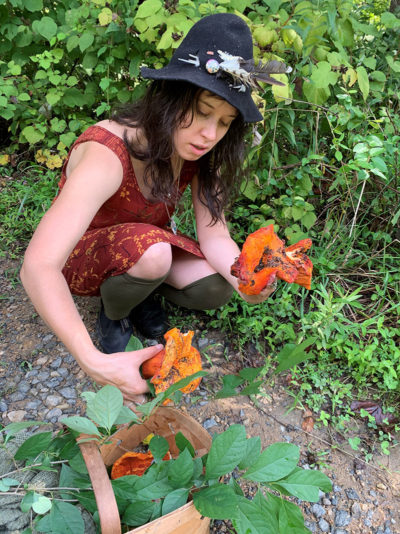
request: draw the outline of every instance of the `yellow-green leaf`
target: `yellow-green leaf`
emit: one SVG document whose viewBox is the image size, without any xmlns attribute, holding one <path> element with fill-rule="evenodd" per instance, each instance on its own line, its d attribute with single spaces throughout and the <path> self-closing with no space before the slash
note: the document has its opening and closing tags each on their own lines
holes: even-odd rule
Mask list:
<svg viewBox="0 0 400 534">
<path fill-rule="evenodd" d="M 368 75 L 366 70 L 363 66 L 359 66 L 356 70 L 358 79 L 358 84 L 360 89 L 363 96 L 363 98 L 365 101 L 369 93 L 369 82 Z"/>
<path fill-rule="evenodd" d="M 102 9 L 98 16 L 99 22 L 101 26 L 105 26 L 109 25 L 112 21 L 112 10 L 107 7 L 106 7 Z"/>
</svg>

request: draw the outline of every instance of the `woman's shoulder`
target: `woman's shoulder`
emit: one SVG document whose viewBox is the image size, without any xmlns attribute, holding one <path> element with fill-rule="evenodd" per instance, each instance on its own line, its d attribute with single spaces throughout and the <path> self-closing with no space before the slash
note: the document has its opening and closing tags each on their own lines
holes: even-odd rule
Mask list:
<svg viewBox="0 0 400 534">
<path fill-rule="evenodd" d="M 104 120 L 97 122 L 94 126 L 100 127 L 108 131 L 123 140 L 125 131 L 129 140 L 137 136 L 137 129 L 120 124 L 115 121 L 111 120 Z"/>
</svg>

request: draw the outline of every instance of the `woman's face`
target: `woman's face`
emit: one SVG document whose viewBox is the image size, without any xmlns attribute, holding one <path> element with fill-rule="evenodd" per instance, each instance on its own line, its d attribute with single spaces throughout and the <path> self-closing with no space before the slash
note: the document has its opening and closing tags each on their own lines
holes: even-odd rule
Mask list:
<svg viewBox="0 0 400 534">
<path fill-rule="evenodd" d="M 208 152 L 221 140 L 228 130 L 233 120 L 238 116 L 238 110 L 226 101 L 215 95 L 207 91 L 202 91 L 200 95 L 192 118 L 190 113 L 185 121 L 175 131 L 173 140 L 174 142 L 175 153 L 184 160 L 194 161 L 205 155 Z"/>
</svg>

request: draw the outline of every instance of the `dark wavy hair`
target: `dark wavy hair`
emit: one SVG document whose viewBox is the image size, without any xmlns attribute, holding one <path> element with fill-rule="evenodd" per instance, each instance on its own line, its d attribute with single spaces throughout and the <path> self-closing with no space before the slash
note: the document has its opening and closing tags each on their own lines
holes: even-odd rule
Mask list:
<svg viewBox="0 0 400 534">
<path fill-rule="evenodd" d="M 190 112 L 193 121 L 202 89 L 188 82 L 164 80 L 154 81 L 149 85 L 145 94 L 141 99 L 127 106 L 121 107 L 113 112 L 111 119 L 122 125 L 142 129 L 148 145 L 144 149 L 138 142 L 127 137 L 127 132 L 124 133 L 124 141 L 130 154 L 136 159 L 147 162 L 144 174 L 145 183 L 152 184 L 152 196 L 160 201 L 167 201 L 176 196 L 171 158 L 174 150 L 173 143 L 173 133 L 184 121 Z M 199 170 L 199 199 L 210 210 L 213 225 L 222 218 L 223 211 L 237 195 L 240 184 L 243 178 L 244 142 L 247 127 L 242 117 L 240 113 L 231 123 L 228 131 L 213 149 L 198 160 Z"/>
</svg>

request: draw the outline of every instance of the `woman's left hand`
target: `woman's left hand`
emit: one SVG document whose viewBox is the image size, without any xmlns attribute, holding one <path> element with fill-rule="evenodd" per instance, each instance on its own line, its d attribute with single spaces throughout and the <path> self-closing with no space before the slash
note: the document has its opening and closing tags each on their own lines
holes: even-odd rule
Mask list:
<svg viewBox="0 0 400 534">
<path fill-rule="evenodd" d="M 275 291 L 277 286 L 277 282 L 275 281 L 274 283 L 265 287 L 259 294 L 255 295 L 249 295 L 245 294 L 238 290 L 239 295 L 247 302 L 251 304 L 258 304 L 263 302 Z"/>
</svg>

